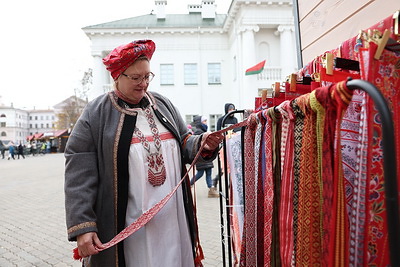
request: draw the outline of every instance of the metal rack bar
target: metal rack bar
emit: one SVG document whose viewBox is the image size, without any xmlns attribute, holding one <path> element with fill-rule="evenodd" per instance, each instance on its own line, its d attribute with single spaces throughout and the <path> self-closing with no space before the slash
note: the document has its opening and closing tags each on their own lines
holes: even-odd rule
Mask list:
<svg viewBox="0 0 400 267">
<path fill-rule="evenodd" d="M 229 203 L 229 181 L 227 165 L 226 142 L 225 137 L 222 143 L 224 162 L 224 173 L 225 177 L 224 182 L 224 189 L 222 186 L 222 182 L 221 163 L 219 155 L 218 158 L 218 168 L 219 192 L 220 196 L 219 200 L 220 204 L 221 233 L 222 252 L 223 262 L 223 267 L 227 266 L 226 263 L 226 253 L 225 242 L 228 246 L 228 266 L 231 267 L 232 265 L 232 244 L 230 226 L 230 209 L 231 205 Z M 228 118 L 231 114 L 238 113 L 244 113 L 246 110 L 234 110 L 224 115 L 221 124 L 222 129 L 225 125 L 226 118 Z M 223 198 L 225 198 L 226 225 L 225 224 L 224 215 L 224 211 Z M 225 240 L 225 225 L 226 227 L 227 236 L 227 240 Z"/>
</svg>

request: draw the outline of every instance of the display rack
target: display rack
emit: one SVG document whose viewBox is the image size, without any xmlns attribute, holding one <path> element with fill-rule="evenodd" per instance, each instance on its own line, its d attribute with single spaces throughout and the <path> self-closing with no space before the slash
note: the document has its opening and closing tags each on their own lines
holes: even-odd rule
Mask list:
<svg viewBox="0 0 400 267">
<path fill-rule="evenodd" d="M 387 211 L 387 220 L 389 244 L 391 266 L 400 266 L 400 222 L 399 213 L 398 190 L 397 179 L 396 150 L 392 114 L 384 97 L 378 89 L 374 85 L 367 81 L 358 79 L 354 80 L 349 79 L 347 82 L 347 87 L 352 90 L 359 89 L 366 92 L 372 99 L 381 117 L 382 125 L 383 158 L 384 168 L 384 181 L 385 199 Z M 223 262 L 223 266 L 232 266 L 232 240 L 230 230 L 229 178 L 227 162 L 226 147 L 226 141 L 225 138 L 222 144 L 224 167 L 224 184 L 222 184 L 221 160 L 218 155 L 218 174 L 220 198 L 219 197 L 220 208 L 221 230 L 221 238 Z M 225 120 L 229 115 L 236 113 L 244 113 L 246 110 L 234 110 L 225 115 L 222 121 L 222 127 L 224 126 Z M 242 162 L 244 162 L 244 151 L 243 147 L 244 132 L 246 127 L 242 127 Z M 242 177 L 245 179 L 244 167 L 242 169 L 243 173 Z M 226 253 L 226 244 L 228 247 Z M 243 180 L 243 188 L 245 184 Z M 226 258 L 226 257 L 228 257 L 228 264 Z"/>
</svg>

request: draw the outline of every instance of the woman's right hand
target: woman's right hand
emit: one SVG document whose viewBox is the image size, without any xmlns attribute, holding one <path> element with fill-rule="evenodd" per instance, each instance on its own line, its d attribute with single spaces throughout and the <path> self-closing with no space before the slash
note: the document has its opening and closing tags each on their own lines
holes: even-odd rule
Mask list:
<svg viewBox="0 0 400 267">
<path fill-rule="evenodd" d="M 99 253 L 99 249 L 103 248 L 103 245 L 99 239 L 96 232 L 88 232 L 77 237 L 77 243 L 79 255 L 83 258 Z"/>
</svg>

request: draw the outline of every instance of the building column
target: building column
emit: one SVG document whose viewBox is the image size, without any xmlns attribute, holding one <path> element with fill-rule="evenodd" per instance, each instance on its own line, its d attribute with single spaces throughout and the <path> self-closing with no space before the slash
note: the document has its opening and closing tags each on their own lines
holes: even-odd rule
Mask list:
<svg viewBox="0 0 400 267">
<path fill-rule="evenodd" d="M 293 48 L 294 38 L 293 40 L 294 26 L 290 25 L 279 25 L 277 31 L 280 35 L 280 62 L 282 70 L 281 71 L 281 79 L 283 80 L 289 75 L 296 71 L 297 61 Z"/>
<path fill-rule="evenodd" d="M 104 76 L 105 74 L 104 70 L 105 68 L 102 61 L 102 52 L 100 51 L 94 51 L 92 52 L 93 62 L 94 60 L 93 69 L 93 85 L 92 89 L 88 92 L 88 96 L 89 100 L 91 100 L 104 93 L 104 89 L 103 88 L 106 82 L 105 83 L 106 80 Z"/>
<path fill-rule="evenodd" d="M 255 33 L 259 31 L 259 26 L 242 26 L 239 31 L 241 32 L 242 38 L 242 63 L 243 68 L 241 73 L 239 73 L 239 77 L 243 77 L 243 82 L 241 88 L 239 103 L 240 108 L 245 109 L 254 109 L 255 97 L 259 96 L 258 95 L 257 80 L 257 75 L 253 75 L 245 76 L 245 70 L 257 64 L 256 59 Z"/>
</svg>

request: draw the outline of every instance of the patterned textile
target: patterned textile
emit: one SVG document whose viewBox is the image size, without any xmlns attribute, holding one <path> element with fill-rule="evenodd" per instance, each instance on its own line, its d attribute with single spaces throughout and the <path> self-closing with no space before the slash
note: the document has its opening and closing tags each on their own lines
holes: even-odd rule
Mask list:
<svg viewBox="0 0 400 267">
<path fill-rule="evenodd" d="M 134 134 L 140 141 L 140 142 L 147 153 L 148 173 L 148 182 L 154 186 L 160 186 L 165 182 L 166 178 L 166 173 L 164 160 L 161 152 L 160 154 L 161 144 L 161 140 L 159 132 L 153 116 L 151 112 L 150 107 L 144 109 L 145 115 L 153 136 L 153 140 L 154 146 L 156 150 L 155 152 L 151 152 L 151 147 L 150 143 L 146 138 L 142 132 L 135 126 Z"/>
<path fill-rule="evenodd" d="M 324 189 L 325 185 L 332 185 L 332 175 L 329 176 L 326 183 L 323 179 L 326 175 L 323 175 L 324 169 L 323 162 L 330 162 L 330 157 L 326 159 L 323 144 L 326 139 L 324 135 L 325 125 L 325 110 L 321 103 L 317 100 L 316 96 L 316 92 L 326 88 L 320 88 L 319 90 L 313 91 L 310 95 L 310 106 L 316 116 L 316 128 L 315 126 L 316 134 L 316 149 L 317 155 L 316 161 L 318 165 L 317 176 L 317 182 L 320 188 L 319 192 L 316 192 L 316 198 L 318 194 L 319 199 L 315 200 L 318 205 L 319 211 L 320 229 L 317 230 L 317 232 L 320 236 L 320 240 L 314 242 L 321 245 L 321 250 L 318 252 L 322 266 L 327 266 L 328 263 L 326 262 L 327 250 L 326 246 L 327 242 L 324 242 L 324 236 L 322 235 L 328 236 L 328 231 L 324 231 L 323 225 L 325 225 L 324 220 L 330 212 L 326 214 L 324 209 L 322 207 L 326 205 L 327 202 L 331 203 L 330 199 L 326 199 L 323 197 Z"/>
<path fill-rule="evenodd" d="M 340 125 L 342 116 L 350 101 L 353 93 L 345 87 L 345 82 L 341 82 L 332 86 L 321 88 L 315 91 L 315 95 L 323 110 L 324 118 L 322 142 L 322 159 L 321 169 L 323 185 L 323 229 L 324 233 L 323 240 L 324 249 L 322 258 L 324 266 L 336 265 L 341 266 L 348 266 L 348 246 L 347 232 L 348 226 L 348 218 L 346 208 L 343 173 L 342 167 L 341 154 L 336 151 L 341 150 L 340 141 Z"/>
<path fill-rule="evenodd" d="M 374 106 L 373 100 L 369 99 L 368 106 L 370 113 L 369 117 L 372 131 L 370 139 L 370 155 L 368 158 L 369 173 L 367 203 L 367 224 L 366 228 L 367 238 L 366 242 L 369 246 L 364 249 L 368 249 L 365 253 L 368 257 L 365 262 L 381 266 L 387 266 L 390 262 L 388 248 L 388 234 L 386 222 L 387 218 L 384 191 L 384 186 L 382 146 L 382 133 L 380 117 Z M 400 56 L 390 51 L 384 50 L 380 60 L 374 60 L 373 57 L 377 48 L 377 44 L 371 43 L 369 49 L 360 49 L 360 62 L 363 78 L 374 84 L 381 92 L 388 102 L 389 107 L 393 112 L 393 119 L 395 127 L 396 145 L 396 156 L 399 157 L 399 143 L 400 139 L 399 132 L 399 107 L 400 65 Z M 399 162 L 397 162 L 397 171 L 399 171 Z"/>
<path fill-rule="evenodd" d="M 229 166 L 230 171 L 231 187 L 231 192 L 230 203 L 232 206 L 232 221 L 231 219 L 232 227 L 231 232 L 233 245 L 232 243 L 234 262 L 235 265 L 239 263 L 240 256 L 243 230 L 244 210 L 243 176 L 242 171 L 243 166 L 242 163 L 241 132 L 234 133 L 230 138 L 227 139 L 226 146 L 227 162 Z"/>
<path fill-rule="evenodd" d="M 272 206 L 272 202 L 267 204 L 267 206 L 263 208 L 260 204 L 263 201 L 264 195 L 270 195 L 270 192 L 267 191 L 263 192 L 263 184 L 269 183 L 269 179 L 265 175 L 270 172 L 270 168 L 267 168 L 263 165 L 266 163 L 266 159 L 270 153 L 270 145 L 267 145 L 268 141 L 263 139 L 264 137 L 263 133 L 266 128 L 266 120 L 263 115 L 263 112 L 259 112 L 256 117 L 257 125 L 255 136 L 254 151 L 255 158 L 254 173 L 254 182 L 256 186 L 256 205 L 255 203 L 256 210 L 255 214 L 256 218 L 256 245 L 257 249 L 256 254 L 257 262 L 257 266 L 263 265 L 264 258 L 263 256 L 266 251 L 269 255 L 270 247 L 270 242 L 268 241 L 270 238 L 270 230 L 265 237 L 264 234 L 264 224 L 269 224 L 269 222 L 264 222 L 264 214 L 268 212 Z M 269 243 L 269 247 L 264 247 L 264 243 Z M 272 196 L 273 198 L 273 191 Z"/>
<path fill-rule="evenodd" d="M 279 210 L 279 232 L 281 261 L 282 267 L 291 266 L 291 261 L 293 253 L 293 182 L 293 169 L 294 161 L 293 163 L 294 153 L 294 125 L 295 117 L 289 101 L 286 101 L 277 107 L 282 116 L 281 152 L 281 198 Z"/>
<path fill-rule="evenodd" d="M 297 98 L 297 103 L 301 108 L 305 115 L 303 123 L 304 123 L 301 153 L 300 158 L 299 189 L 298 220 L 296 256 L 296 266 L 316 266 L 320 263 L 319 250 L 321 248 L 320 239 L 320 226 L 319 213 L 320 209 L 319 204 L 320 198 L 319 194 L 318 165 L 316 161 L 317 156 L 316 145 L 316 137 L 315 133 L 316 117 L 315 113 L 310 109 L 310 93 Z"/>
<path fill-rule="evenodd" d="M 352 100 L 343 117 L 341 125 L 341 141 L 342 163 L 345 181 L 345 188 L 347 203 L 347 211 L 349 218 L 349 256 L 349 266 L 363 266 L 363 254 L 365 230 L 364 230 L 366 215 L 365 205 L 366 197 L 366 154 L 368 145 L 367 138 L 367 116 L 365 106 L 366 92 L 359 90 L 354 90 Z"/>
<path fill-rule="evenodd" d="M 280 152 L 281 136 L 281 116 L 279 111 L 275 111 L 274 107 L 273 108 L 268 109 L 268 115 L 272 120 L 271 134 L 272 138 L 271 142 L 272 144 L 272 162 L 273 184 L 273 202 L 272 225 L 272 232 L 271 257 L 270 255 L 271 266 L 281 266 L 279 231 L 279 206 L 281 199 L 280 200 L 281 180 Z M 267 258 L 265 258 L 264 266 L 267 266 Z M 265 200 L 267 200 L 269 196 L 265 196 Z M 265 136 L 269 133 L 265 132 Z"/>
<path fill-rule="evenodd" d="M 256 201 L 257 186 L 254 180 L 255 174 L 255 168 L 254 170 L 255 162 L 254 148 L 256 127 L 257 127 L 256 114 L 252 113 L 247 120 L 247 125 L 244 138 L 244 163 L 245 175 L 244 179 L 245 183 L 245 210 L 244 229 L 243 233 L 241 255 L 240 262 L 240 266 L 255 267 L 257 263 L 257 258 L 256 254 L 257 250 L 257 232 Z"/>
<path fill-rule="evenodd" d="M 262 191 L 258 196 L 258 219 L 257 223 L 259 238 L 257 257 L 257 266 L 270 266 L 270 258 L 272 238 L 271 230 L 272 226 L 273 199 L 274 197 L 271 160 L 272 155 L 271 136 L 271 121 L 265 109 L 257 114 L 258 127 L 256 133 L 255 151 L 257 152 L 257 147 L 259 144 L 262 152 L 262 169 L 259 173 L 258 182 L 262 190 Z M 262 179 L 262 184 L 259 183 Z"/>
<path fill-rule="evenodd" d="M 151 40 L 140 40 L 125 44 L 117 47 L 108 54 L 103 60 L 104 65 L 105 65 L 107 70 L 110 71 L 112 77 L 115 80 L 131 65 L 134 63 L 139 56 L 144 55 L 150 60 L 155 50 L 155 43 Z"/>
<path fill-rule="evenodd" d="M 298 104 L 298 99 L 294 99 L 291 104 L 293 111 L 295 115 L 294 138 L 294 149 L 293 172 L 293 252 L 291 260 L 291 266 L 295 265 L 298 257 L 297 252 L 298 244 L 297 246 L 298 234 L 298 228 L 299 206 L 299 194 L 300 172 L 300 158 L 302 146 L 303 133 L 304 123 L 304 114 L 302 110 Z"/>
</svg>

